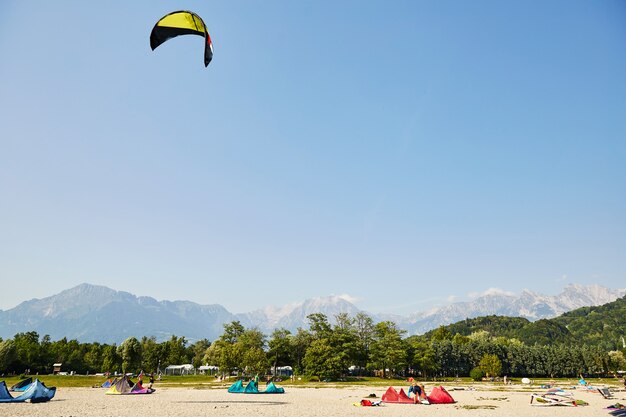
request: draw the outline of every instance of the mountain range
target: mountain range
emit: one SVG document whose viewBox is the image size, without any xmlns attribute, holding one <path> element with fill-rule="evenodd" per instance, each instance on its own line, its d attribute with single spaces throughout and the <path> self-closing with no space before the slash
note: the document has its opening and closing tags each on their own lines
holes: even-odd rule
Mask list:
<svg viewBox="0 0 626 417">
<path fill-rule="evenodd" d="M 555 296 L 544 295 L 528 290 L 523 290 L 521 294 L 517 295 L 493 289 L 487 291 L 480 296 L 471 301 L 453 303 L 446 306 L 415 314 L 403 319 L 401 317 L 394 320 L 402 328 L 407 330 L 411 334 L 420 334 L 441 326 L 469 318 L 492 315 L 515 317 L 523 317 L 532 321 L 557 317 L 564 313 L 581 307 L 602 305 L 613 301 L 625 295 L 626 289 L 610 289 L 597 285 L 585 285 L 570 284 L 559 294 Z"/>
<path fill-rule="evenodd" d="M 158 301 L 151 297 L 139 296 L 97 285 L 82 284 L 46 298 L 25 301 L 12 309 L 0 312 L 0 338 L 12 338 L 17 332 L 36 331 L 41 335 L 48 334 L 54 341 L 64 337 L 85 342 L 120 343 L 128 337 L 155 336 L 158 341 L 166 340 L 172 335 L 183 336 L 192 341 L 204 338 L 214 340 L 222 334 L 223 324 L 237 320 L 247 327 L 256 327 L 268 335 L 276 328 L 285 328 L 295 332 L 298 327 L 307 328 L 307 315 L 314 313 L 324 313 L 332 323 L 336 314 L 346 313 L 352 316 L 362 310 L 340 296 L 319 297 L 279 307 L 269 306 L 252 312 L 233 314 L 219 304 L 203 305 L 188 301 Z M 488 315 L 524 317 L 532 321 L 544 318 L 552 318 L 580 307 L 603 305 L 625 295 L 626 289 L 610 289 L 596 285 L 586 286 L 571 284 L 556 296 L 543 295 L 526 290 L 519 295 L 490 290 L 470 301 L 453 303 L 446 306 L 408 316 L 368 314 L 376 321 L 391 320 L 410 335 L 423 333 L 434 328 L 461 320 Z"/>
</svg>

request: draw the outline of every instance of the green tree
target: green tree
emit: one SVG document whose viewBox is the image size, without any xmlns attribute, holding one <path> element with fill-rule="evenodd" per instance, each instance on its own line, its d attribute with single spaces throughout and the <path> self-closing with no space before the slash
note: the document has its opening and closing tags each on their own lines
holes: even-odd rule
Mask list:
<svg viewBox="0 0 626 417">
<path fill-rule="evenodd" d="M 431 339 L 434 340 L 438 341 L 447 340 L 452 340 L 453 336 L 451 332 L 444 326 L 440 326 L 440 327 L 433 331 L 431 335 Z"/>
<path fill-rule="evenodd" d="M 424 341 L 418 339 L 414 339 L 411 345 L 413 354 L 412 363 L 416 369 L 420 371 L 425 378 L 431 375 L 440 367 L 437 361 L 435 350 L 432 345 Z M 445 356 L 441 354 L 440 359 L 449 359 L 450 355 Z M 438 343 L 436 346 L 440 346 Z"/>
<path fill-rule="evenodd" d="M 66 368 L 77 373 L 86 373 L 87 369 L 84 361 L 84 357 L 86 353 L 85 347 L 86 345 L 79 343 L 77 339 L 72 339 L 67 342 L 65 359 L 63 363 Z"/>
<path fill-rule="evenodd" d="M 210 345 L 204 356 L 204 361 L 209 364 L 218 366 L 223 373 L 229 373 L 236 370 L 242 371 L 248 368 L 248 372 L 264 372 L 268 367 L 267 357 L 264 351 L 266 343 L 265 335 L 257 329 L 245 329 L 238 320 L 224 325 L 224 332 L 219 339 Z"/>
<path fill-rule="evenodd" d="M 367 368 L 371 345 L 374 339 L 374 322 L 372 318 L 363 312 L 359 312 L 355 317 L 354 324 L 356 333 L 357 345 L 355 363 L 359 368 L 359 372 Z"/>
<path fill-rule="evenodd" d="M 269 362 L 266 353 L 261 349 L 257 347 L 252 347 L 244 351 L 241 366 L 244 369 L 251 375 L 264 375 L 266 371 L 269 367 Z"/>
<path fill-rule="evenodd" d="M 233 346 L 237 356 L 237 365 L 240 369 L 244 369 L 250 374 L 264 374 L 269 367 L 269 362 L 266 354 L 264 350 L 267 344 L 265 335 L 259 330 L 255 328 L 251 329 L 247 329 L 240 335 L 238 340 Z"/>
<path fill-rule="evenodd" d="M 22 372 L 29 368 L 32 373 L 43 371 L 43 364 L 41 363 L 39 337 L 38 332 L 30 331 L 32 332 L 19 333 L 14 336 L 13 340 L 14 340 L 17 356 L 17 362 L 16 364 L 19 368 L 19 372 Z"/>
<path fill-rule="evenodd" d="M 207 349 L 203 358 L 203 362 L 207 363 L 207 364 L 219 367 L 222 375 L 228 375 L 237 368 L 237 367 L 231 356 L 231 344 L 229 344 L 220 339 L 211 344 L 211 346 Z"/>
<path fill-rule="evenodd" d="M 407 347 L 403 341 L 401 336 L 406 332 L 397 328 L 395 323 L 388 321 L 384 321 L 374 325 L 374 339 L 371 346 L 370 360 L 375 368 L 382 370 L 384 379 L 386 378 L 388 368 L 392 373 L 396 373 L 405 366 L 407 359 Z"/>
<path fill-rule="evenodd" d="M 502 365 L 500 359 L 495 355 L 491 354 L 487 354 L 482 357 L 479 363 L 479 368 L 484 372 L 487 377 L 497 377 L 501 375 Z"/>
<path fill-rule="evenodd" d="M 453 343 L 457 344 L 458 345 L 465 344 L 469 343 L 470 339 L 468 336 L 464 336 L 459 333 L 456 333 L 453 338 Z"/>
<path fill-rule="evenodd" d="M 333 349 L 330 345 L 328 339 L 323 338 L 321 339 L 313 340 L 311 344 L 307 350 L 303 360 L 303 364 L 307 375 L 316 376 L 323 379 L 328 378 L 336 378 L 341 374 L 342 370 L 340 360 Z"/>
<path fill-rule="evenodd" d="M 255 328 L 250 329 L 246 329 L 239 337 L 236 343 L 237 344 L 241 345 L 242 349 L 250 349 L 255 348 L 264 349 L 267 343 L 265 335 L 259 330 Z"/>
<path fill-rule="evenodd" d="M 162 355 L 164 348 L 159 346 L 159 345 L 156 341 L 156 336 L 148 337 L 144 336 L 141 340 L 142 352 L 142 361 L 141 368 L 147 372 L 153 373 L 158 370 L 160 362 L 165 359 L 165 355 Z"/>
<path fill-rule="evenodd" d="M 117 349 L 117 353 L 120 357 L 122 361 L 122 372 L 125 373 L 130 371 L 133 372 L 139 371 L 142 363 L 142 350 L 141 343 L 134 337 L 128 337 Z"/>
<path fill-rule="evenodd" d="M 276 372 L 276 366 L 282 366 L 289 365 L 290 361 L 293 356 L 293 348 L 291 332 L 284 328 L 274 330 L 268 343 L 269 349 L 268 354 L 268 358 L 270 358 L 275 374 Z"/>
<path fill-rule="evenodd" d="M 186 347 L 187 341 L 184 336 L 179 337 L 172 335 L 170 339 L 166 342 L 167 350 L 167 355 L 165 360 L 165 364 L 176 364 L 174 365 L 186 364 L 190 362 L 189 356 Z"/>
<path fill-rule="evenodd" d="M 240 340 L 246 331 L 245 327 L 238 321 L 224 324 L 224 332 L 206 351 L 204 358 L 206 363 L 219 367 L 222 374 L 229 374 L 236 370 L 243 370 L 243 356 L 244 352 Z M 246 342 L 246 336 L 244 336 L 244 343 L 255 344 L 252 340 L 257 335 L 249 334 Z"/>
<path fill-rule="evenodd" d="M 614 373 L 624 369 L 626 365 L 626 358 L 622 351 L 615 350 L 607 353 L 609 358 L 608 363 L 609 370 Z"/>
<path fill-rule="evenodd" d="M 296 335 L 292 338 L 292 352 L 293 356 L 292 360 L 296 373 L 300 373 L 304 372 L 304 358 L 308 350 L 314 339 L 313 335 L 308 331 L 298 327 Z"/>
<path fill-rule="evenodd" d="M 52 345 L 50 336 L 46 334 L 42 337 L 40 345 L 40 351 L 41 363 L 45 372 L 49 372 L 52 370 L 52 366 L 54 362 L 54 360 L 51 347 Z"/>
<path fill-rule="evenodd" d="M 220 336 L 220 340 L 221 340 L 227 343 L 233 344 L 237 342 L 240 336 L 244 333 L 245 329 L 243 325 L 238 321 L 234 321 L 224 325 L 224 333 Z"/>
<path fill-rule="evenodd" d="M 340 367 L 341 373 L 345 373 L 350 366 L 357 362 L 359 350 L 359 342 L 357 334 L 357 330 L 354 325 L 355 321 L 347 313 L 342 313 L 335 316 L 336 324 L 334 325 L 330 334 L 329 342 L 333 350 Z"/>
<path fill-rule="evenodd" d="M 190 346 L 190 350 L 193 355 L 192 364 L 197 368 L 204 364 L 203 359 L 207 349 L 210 347 L 211 343 L 206 339 L 201 339 L 196 342 Z"/>
<path fill-rule="evenodd" d="M 121 364 L 121 360 L 117 352 L 117 348 L 115 344 L 111 345 L 105 345 L 102 350 L 102 363 L 101 372 L 108 372 L 113 373 L 120 370 Z"/>
<path fill-rule="evenodd" d="M 15 343 L 11 338 L 0 343 L 0 372 L 4 373 L 9 371 L 13 369 L 12 367 L 14 363 L 17 359 L 17 351 Z"/>
<path fill-rule="evenodd" d="M 311 332 L 315 338 L 320 339 L 329 337 L 332 331 L 331 325 L 329 324 L 327 316 L 322 313 L 315 313 L 307 316 L 309 323 L 309 327 Z"/>
<path fill-rule="evenodd" d="M 102 362 L 102 346 L 98 343 L 86 344 L 86 352 L 84 356 L 84 365 L 88 368 L 89 372 L 96 372 L 100 370 Z"/>
</svg>

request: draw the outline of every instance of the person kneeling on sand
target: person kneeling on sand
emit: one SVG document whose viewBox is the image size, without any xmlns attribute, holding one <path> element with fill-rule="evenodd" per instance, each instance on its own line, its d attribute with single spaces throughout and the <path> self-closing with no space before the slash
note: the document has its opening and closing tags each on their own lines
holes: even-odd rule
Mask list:
<svg viewBox="0 0 626 417">
<path fill-rule="evenodd" d="M 421 402 L 423 404 L 430 404 L 425 393 L 425 389 L 423 384 L 419 384 L 412 378 L 410 378 L 411 384 L 408 391 L 409 398 L 412 392 L 415 396 L 413 398 L 415 403 Z"/>
</svg>

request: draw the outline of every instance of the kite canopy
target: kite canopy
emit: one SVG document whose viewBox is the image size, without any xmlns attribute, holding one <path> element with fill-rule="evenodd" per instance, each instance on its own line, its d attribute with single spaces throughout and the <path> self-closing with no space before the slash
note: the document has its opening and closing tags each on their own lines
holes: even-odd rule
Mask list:
<svg viewBox="0 0 626 417">
<path fill-rule="evenodd" d="M 19 401 L 24 400 L 30 400 L 31 403 L 46 402 L 51 400 L 54 396 L 56 392 L 56 387 L 48 387 L 43 383 L 37 379 L 35 379 L 34 382 L 29 385 L 22 395 L 14 399 Z"/>
<path fill-rule="evenodd" d="M 243 393 L 245 388 L 242 382 L 242 380 L 237 380 L 236 382 L 229 387 L 228 392 L 231 393 Z"/>
<path fill-rule="evenodd" d="M 264 393 L 283 393 L 285 392 L 283 387 L 277 387 L 273 382 L 269 382 L 267 385 L 265 390 Z"/>
<path fill-rule="evenodd" d="M 204 58 L 205 68 L 211 62 L 213 54 L 213 48 L 210 36 L 207 28 L 203 20 L 196 14 L 190 11 L 177 11 L 166 15 L 159 20 L 155 25 L 150 36 L 150 44 L 153 51 L 160 45 L 170 39 L 182 35 L 197 35 L 205 38 L 205 47 Z"/>
<path fill-rule="evenodd" d="M 108 379 L 102 383 L 101 388 L 110 388 L 117 380 L 118 379 L 112 380 L 110 378 Z"/>
<path fill-rule="evenodd" d="M 393 387 L 389 387 L 388 389 L 382 397 L 382 402 L 387 403 L 411 404 L 414 404 L 414 400 L 408 397 L 402 387 L 398 393 Z"/>
<path fill-rule="evenodd" d="M 12 397 L 8 390 L 4 381 L 0 381 L 0 403 L 24 402 L 28 400 L 33 403 L 50 401 L 54 396 L 56 392 L 56 387 L 47 387 L 42 382 L 35 378 L 35 381 L 28 385 L 24 393 L 17 397 Z"/>
<path fill-rule="evenodd" d="M 27 377 L 29 378 L 24 379 L 19 382 L 15 384 L 9 389 L 10 391 L 23 392 L 31 385 L 33 381 L 32 377 Z"/>
<path fill-rule="evenodd" d="M 15 400 L 10 393 L 6 385 L 5 381 L 0 381 L 0 403 L 5 402 L 16 402 Z"/>
<path fill-rule="evenodd" d="M 150 394 L 154 392 L 154 389 L 146 388 L 142 386 L 141 382 L 133 383 L 127 376 L 123 376 L 123 377 L 113 382 L 109 389 L 104 394 L 111 395 L 116 395 L 139 394 Z"/>
<path fill-rule="evenodd" d="M 257 385 L 254 381 L 250 381 L 245 387 L 240 379 L 233 384 L 229 387 L 228 392 L 231 393 L 257 394 L 281 394 L 285 392 L 283 387 L 278 387 L 272 382 L 268 383 L 264 391 L 259 391 Z"/>
<path fill-rule="evenodd" d="M 448 404 L 457 402 L 453 398 L 443 386 L 435 386 L 432 390 L 430 395 L 428 395 L 428 399 L 431 404 Z"/>
</svg>

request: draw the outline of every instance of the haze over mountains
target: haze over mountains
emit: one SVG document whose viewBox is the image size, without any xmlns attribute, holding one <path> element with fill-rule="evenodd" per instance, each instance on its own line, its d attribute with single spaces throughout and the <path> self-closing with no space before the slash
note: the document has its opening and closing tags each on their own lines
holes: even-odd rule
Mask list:
<svg viewBox="0 0 626 417">
<path fill-rule="evenodd" d="M 295 332 L 298 327 L 307 328 L 307 315 L 314 313 L 325 313 L 331 321 L 339 312 L 354 315 L 360 311 L 354 304 L 339 296 L 320 297 L 280 307 L 268 307 L 247 313 L 233 314 L 219 304 L 203 305 L 187 301 L 158 301 L 150 297 L 139 296 L 101 286 L 82 284 L 49 297 L 26 301 L 12 309 L 0 312 L 0 338 L 11 338 L 18 332 L 37 331 L 40 335 L 49 334 L 54 341 L 64 337 L 85 342 L 120 343 L 128 337 L 154 336 L 160 341 L 167 339 L 172 335 L 183 336 L 192 341 L 204 338 L 214 340 L 222 334 L 224 324 L 238 319 L 245 327 L 256 327 L 269 335 L 276 328 L 283 327 Z M 613 301 L 626 294 L 626 289 L 610 289 L 595 285 L 569 285 L 557 296 L 544 295 L 526 290 L 518 295 L 491 290 L 470 301 L 453 303 L 446 306 L 407 316 L 368 314 L 376 321 L 391 320 L 410 334 L 419 334 L 440 326 L 468 318 L 490 315 L 520 316 L 532 320 L 555 317 L 563 313 L 580 307 L 600 305 Z"/>
</svg>

